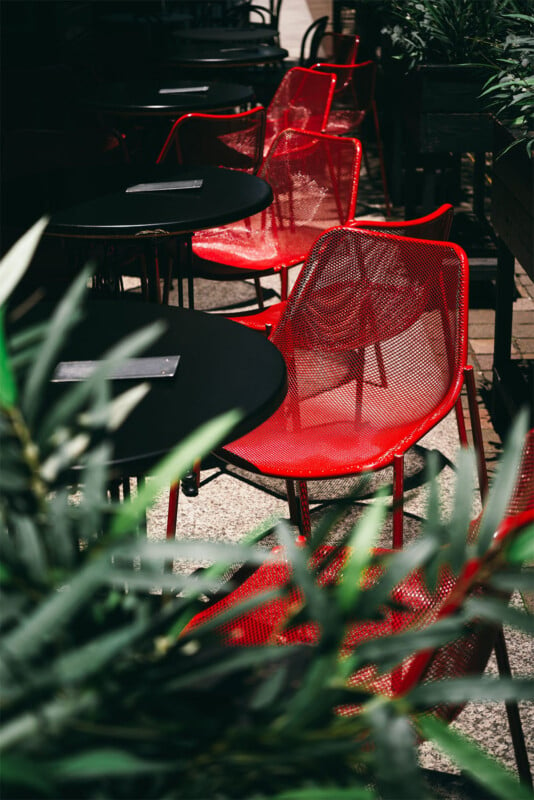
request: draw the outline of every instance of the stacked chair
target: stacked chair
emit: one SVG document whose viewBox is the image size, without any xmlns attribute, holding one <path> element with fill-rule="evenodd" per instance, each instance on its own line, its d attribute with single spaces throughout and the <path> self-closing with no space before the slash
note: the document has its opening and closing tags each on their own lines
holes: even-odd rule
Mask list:
<svg viewBox="0 0 534 800">
<path fill-rule="evenodd" d="M 288 298 L 288 269 L 303 262 L 317 236 L 332 225 L 343 224 L 354 218 L 361 161 L 361 147 L 357 140 L 292 129 L 287 129 L 277 136 L 259 173 L 272 187 L 274 198 L 270 208 L 242 221 L 196 234 L 193 240 L 193 268 L 195 276 L 224 281 L 254 279 L 259 307 L 264 308 L 260 276 L 279 272 L 281 277 L 281 297 Z M 174 536 L 176 525 L 179 485 L 171 487 L 167 525 L 167 536 Z"/>
<path fill-rule="evenodd" d="M 299 67 L 294 67 L 287 72 L 282 79 L 266 111 L 266 126 L 264 152 L 267 153 L 275 138 L 280 132 L 288 128 L 320 132 L 326 128 L 334 95 L 335 83 L 335 75 L 329 74 L 326 78 L 323 74 L 319 80 L 315 71 Z"/>
<path fill-rule="evenodd" d="M 266 114 L 262 105 L 247 111 L 231 114 L 213 114 L 189 113 L 179 118 L 173 125 L 157 158 L 157 164 L 166 164 L 173 163 L 186 166 L 209 165 L 239 170 L 252 174 L 257 172 L 263 159 Z M 182 257 L 174 251 L 174 241 L 169 255 L 163 293 L 163 302 L 168 303 L 174 263 Z M 146 266 L 142 264 L 142 288 L 146 287 Z"/>
<path fill-rule="evenodd" d="M 253 174 L 257 172 L 263 159 L 265 132 L 265 109 L 259 106 L 245 112 L 230 114 L 213 114 L 189 113 L 176 120 L 157 158 L 157 164 L 168 163 L 171 159 L 180 165 L 194 166 L 201 165 L 212 165 L 235 169 Z"/>
<path fill-rule="evenodd" d="M 350 65 L 356 63 L 360 39 L 358 35 L 333 32 L 325 32 L 319 42 L 317 54 L 321 63 L 342 64 Z"/>
<path fill-rule="evenodd" d="M 239 222 L 200 232 L 193 239 L 193 276 L 217 280 L 235 280 L 254 279 L 260 309 L 263 304 L 259 279 L 267 274 L 280 273 L 282 283 L 281 296 L 287 298 L 288 269 L 304 262 L 311 246 L 319 234 L 333 225 L 346 223 L 354 217 L 362 149 L 356 139 L 331 136 L 304 130 L 285 129 L 276 137 L 258 174 L 269 183 L 273 191 L 274 198 L 270 207 L 262 212 Z"/>
</svg>

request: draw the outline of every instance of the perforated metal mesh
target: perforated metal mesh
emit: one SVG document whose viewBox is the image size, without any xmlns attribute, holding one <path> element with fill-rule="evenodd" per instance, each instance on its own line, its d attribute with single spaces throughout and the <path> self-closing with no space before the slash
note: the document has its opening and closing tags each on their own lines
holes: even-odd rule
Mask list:
<svg viewBox="0 0 534 800">
<path fill-rule="evenodd" d="M 189 166 L 208 165 L 218 166 L 253 173 L 257 171 L 263 158 L 263 153 L 265 126 L 265 110 L 260 107 L 243 113 L 228 115 L 211 115 L 192 113 L 181 117 L 174 125 L 158 157 L 158 163 L 169 162 L 173 156 L 178 163 Z"/>
<path fill-rule="evenodd" d="M 336 135 L 342 135 L 359 129 L 374 99 L 376 72 L 376 64 L 370 60 L 361 64 L 345 64 L 344 62 L 316 64 L 313 69 L 325 73 L 333 73 L 336 77 L 336 85 L 326 128 L 326 132 Z"/>
<path fill-rule="evenodd" d="M 295 285 L 283 315 L 271 338 L 284 356 L 288 371 L 288 393 L 282 405 L 265 423 L 221 451 L 224 458 L 268 475 L 304 479 L 351 475 L 391 464 L 395 454 L 404 452 L 451 409 L 460 392 L 466 352 L 467 294 L 467 257 L 456 245 L 423 241 L 348 228 L 330 229 L 315 243 Z"/>
<path fill-rule="evenodd" d="M 332 32 L 325 32 L 322 37 L 318 48 L 317 61 L 334 65 L 355 64 L 360 40 L 358 35 Z"/>
<path fill-rule="evenodd" d="M 291 569 L 280 549 L 274 552 L 275 561 L 264 565 L 228 596 L 195 617 L 189 627 L 189 631 L 208 620 L 216 618 L 239 603 L 269 590 L 286 588 L 286 595 L 268 601 L 220 626 L 218 633 L 225 644 L 231 646 L 255 646 L 263 644 L 315 644 L 320 633 L 318 626 L 312 622 L 295 625 L 290 621 L 302 604 L 302 594 L 291 582 Z M 467 595 L 480 595 L 489 592 L 488 586 L 469 580 L 477 563 L 471 562 L 459 580 L 446 566 L 441 570 L 437 587 L 431 591 L 426 585 L 421 570 L 415 570 L 396 586 L 392 593 L 393 607 L 385 609 L 383 620 L 356 624 L 348 630 L 341 652 L 349 653 L 367 640 L 411 630 L 423 629 L 438 619 L 453 613 L 464 602 Z M 494 630 L 473 624 L 456 640 L 442 647 L 412 655 L 392 671 L 381 675 L 370 665 L 351 676 L 350 683 L 390 696 L 408 691 L 418 681 L 426 682 L 482 672 L 493 648 Z M 531 523 L 534 518 L 534 430 L 529 434 L 515 492 L 507 511 L 507 518 L 501 527 L 501 536 L 494 542 L 498 546 L 517 525 L 524 524 L 526 512 Z M 339 579 L 348 552 L 339 550 L 331 561 L 332 549 L 325 545 L 317 551 L 310 561 L 310 569 L 317 572 L 317 583 L 326 585 Z M 457 705 L 437 708 L 434 712 L 445 719 L 453 719 L 462 707 Z M 364 586 L 370 586 L 380 578 L 381 567 L 375 566 L 368 570 Z M 344 706 L 336 709 L 340 715 L 349 715 L 356 710 L 356 706 Z M 468 538 L 475 540 L 480 516 L 471 526 Z M 385 555 L 389 551 L 374 551 Z"/>
<path fill-rule="evenodd" d="M 403 221 L 383 221 L 358 219 L 348 224 L 352 226 L 367 230 L 376 230 L 395 235 L 438 241 L 446 241 L 449 236 L 455 210 L 451 204 L 444 204 L 430 214 L 413 220 Z"/>
<path fill-rule="evenodd" d="M 285 130 L 277 138 L 259 174 L 272 186 L 274 201 L 265 211 L 241 221 L 195 234 L 193 242 L 195 274 L 210 277 L 210 262 L 254 272 L 277 271 L 304 261 L 315 239 L 329 227 L 343 223 L 354 215 L 361 158 L 361 147 L 356 139 L 333 137 L 297 130 Z"/>
<path fill-rule="evenodd" d="M 267 109 L 267 119 L 265 137 L 265 155 L 267 153 L 277 135 L 287 128 L 321 132 L 326 126 L 334 91 L 335 79 L 331 74 L 319 74 L 307 68 L 296 67 L 289 70 L 282 79 Z"/>
</svg>

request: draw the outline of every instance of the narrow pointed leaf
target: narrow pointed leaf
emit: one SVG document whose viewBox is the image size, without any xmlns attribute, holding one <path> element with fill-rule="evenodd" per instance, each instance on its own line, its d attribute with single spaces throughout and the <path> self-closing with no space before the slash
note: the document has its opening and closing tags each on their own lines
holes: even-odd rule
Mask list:
<svg viewBox="0 0 534 800">
<path fill-rule="evenodd" d="M 483 751 L 476 745 L 449 725 L 435 718 L 436 717 L 418 717 L 418 726 L 425 738 L 430 740 L 446 755 L 451 758 L 460 769 L 472 777 L 482 786 L 501 800 L 532 800 L 532 793 L 529 788 L 522 784 L 494 758 Z"/>
<path fill-rule="evenodd" d="M 114 517 L 111 531 L 113 536 L 121 536 L 134 529 L 141 517 L 160 491 L 167 489 L 175 482 L 183 477 L 192 467 L 194 463 L 216 447 L 225 436 L 239 421 L 240 414 L 236 411 L 225 414 L 202 426 L 183 441 L 178 448 L 161 462 L 151 475 L 151 480 L 146 482 L 136 496 L 128 504 L 124 504 Z"/>
<path fill-rule="evenodd" d="M 4 256 L 0 262 L 0 306 L 4 306 L 7 300 L 29 266 L 42 235 L 49 221 L 47 217 L 42 217 L 16 242 Z"/>
</svg>

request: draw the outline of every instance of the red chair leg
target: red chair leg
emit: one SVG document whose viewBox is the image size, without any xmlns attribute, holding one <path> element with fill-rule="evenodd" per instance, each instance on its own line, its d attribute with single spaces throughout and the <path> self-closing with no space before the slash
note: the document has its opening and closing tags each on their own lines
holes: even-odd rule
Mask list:
<svg viewBox="0 0 534 800">
<path fill-rule="evenodd" d="M 465 420 L 462 403 L 461 397 L 459 397 L 455 404 L 455 410 L 458 430 L 460 442 L 462 447 L 467 447 L 468 443 L 467 434 L 465 424 Z"/>
<path fill-rule="evenodd" d="M 403 545 L 403 488 L 404 466 L 404 454 L 398 454 L 394 456 L 393 473 L 393 547 L 399 550 Z"/>
<path fill-rule="evenodd" d="M 281 295 L 280 293 L 281 300 L 287 300 L 288 296 L 288 271 L 287 267 L 283 267 L 280 273 L 281 285 Z"/>
<path fill-rule="evenodd" d="M 298 540 L 308 540 L 311 536 L 311 523 L 310 514 L 308 493 L 306 481 L 298 481 L 298 489 L 300 518 L 299 523 L 300 535 Z"/>
<path fill-rule="evenodd" d="M 480 417 L 476 394 L 476 387 L 473 368 L 470 364 L 464 368 L 464 379 L 466 384 L 470 415 L 473 434 L 474 447 L 476 452 L 479 483 L 479 488 L 482 501 L 484 501 L 488 492 L 488 479 L 482 432 Z"/>
<path fill-rule="evenodd" d="M 166 540 L 174 539 L 176 534 L 177 517 L 179 492 L 180 488 L 180 482 L 178 481 L 171 486 L 169 493 L 168 510 L 166 532 Z"/>
</svg>

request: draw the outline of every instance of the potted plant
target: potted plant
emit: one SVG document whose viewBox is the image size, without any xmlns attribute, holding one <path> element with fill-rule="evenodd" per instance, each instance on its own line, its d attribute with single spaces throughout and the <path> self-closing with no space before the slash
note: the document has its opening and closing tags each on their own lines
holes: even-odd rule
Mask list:
<svg viewBox="0 0 534 800">
<path fill-rule="evenodd" d="M 420 565 L 426 568 L 430 587 L 446 562 L 459 569 L 489 548 L 513 486 L 524 430 L 518 426 L 492 493 L 483 535 L 474 550 L 464 537 L 470 516 L 472 462 L 460 458 L 457 500 L 452 520 L 441 520 L 435 483 L 425 537 L 417 547 L 397 552 L 384 566 L 385 591 L 365 592 L 361 579 L 382 518 L 381 503 L 376 504 L 351 536 L 355 556 L 346 566 L 349 580 L 323 587 L 306 577 L 309 549 L 294 547 L 292 534 L 280 532 L 308 599 L 299 613 L 318 615 L 326 622 L 325 633 L 316 647 L 223 647 L 208 624 L 187 636 L 187 625 L 212 591 L 232 590 L 223 576 L 236 561 L 258 566 L 271 558 L 269 550 L 252 546 L 260 530 L 239 546 L 201 542 L 156 543 L 137 536 L 136 520 L 161 486 L 185 473 L 199 452 L 209 451 L 235 422 L 233 413 L 184 442 L 155 473 L 132 502 L 110 506 L 106 496 L 109 421 L 124 415 L 135 399 L 135 389 L 111 404 L 105 393 L 105 374 L 93 375 L 84 391 L 73 390 L 67 403 L 53 410 L 56 424 L 41 428 L 37 408 L 41 394 L 27 391 L 49 379 L 59 341 L 71 329 L 87 277 L 82 273 L 47 327 L 8 338 L 0 331 L 0 576 L 2 617 L 0 659 L 2 722 L 0 729 L 2 796 L 22 798 L 222 798 L 316 798 L 421 798 L 429 795 L 417 763 L 415 730 L 431 738 L 498 797 L 528 799 L 532 794 L 491 758 L 426 713 L 429 705 L 468 699 L 530 696 L 533 681 L 503 682 L 474 679 L 454 685 L 439 681 L 401 698 L 356 695 L 345 687 L 347 662 L 337 653 L 349 616 L 357 607 L 362 620 L 377 620 L 391 585 Z M 529 628 L 529 619 L 492 598 L 451 618 L 448 626 L 414 632 L 399 640 L 371 644 L 373 662 L 389 670 L 404 652 L 444 642 L 481 614 Z M 483 561 L 484 570 L 502 571 L 500 587 L 517 586 L 524 558 L 532 558 L 533 531 L 526 528 L 501 560 Z M 21 263 L 29 260 L 39 235 L 34 229 L 0 267 L 0 317 Z M 69 502 L 69 465 L 83 461 L 83 493 L 78 503 Z M 169 559 L 210 559 L 214 565 L 200 572 L 167 569 Z M 362 713 L 341 720 L 332 710 L 333 702 L 347 697 L 363 705 Z M 336 509 L 315 533 L 315 544 L 326 535 L 340 512 Z"/>
<path fill-rule="evenodd" d="M 392 155 L 396 169 L 395 184 L 398 192 L 401 184 L 402 150 L 406 150 L 406 191 L 407 217 L 414 215 L 415 166 L 423 158 L 430 162 L 440 154 L 442 164 L 445 154 L 470 152 L 482 153 L 491 151 L 493 145 L 491 117 L 480 95 L 496 50 L 519 21 L 509 18 L 510 13 L 527 9 L 527 0 L 446 0 L 436 3 L 431 0 L 391 0 L 389 24 L 384 27 L 384 70 L 387 83 L 391 83 L 396 101 L 393 119 L 399 120 L 394 139 L 395 145 Z"/>
<path fill-rule="evenodd" d="M 521 33 L 510 33 L 493 63 L 493 73 L 485 85 L 481 98 L 494 115 L 493 136 L 494 135 L 490 217 L 493 228 L 499 238 L 495 338 L 492 395 L 492 411 L 494 423 L 498 429 L 505 430 L 518 407 L 530 401 L 532 415 L 532 398 L 534 394 L 533 365 L 521 364 L 511 360 L 512 311 L 515 290 L 514 275 L 514 258 L 518 261 L 534 281 L 534 14 L 512 16 L 516 26 L 521 26 Z"/>
</svg>

